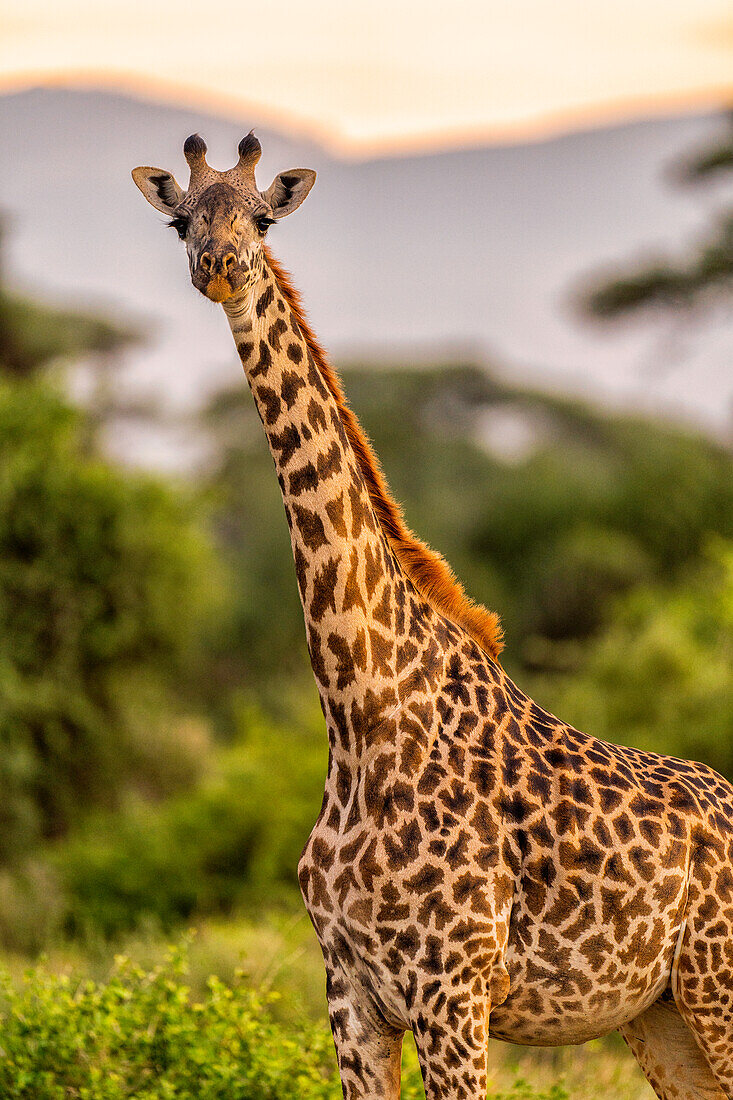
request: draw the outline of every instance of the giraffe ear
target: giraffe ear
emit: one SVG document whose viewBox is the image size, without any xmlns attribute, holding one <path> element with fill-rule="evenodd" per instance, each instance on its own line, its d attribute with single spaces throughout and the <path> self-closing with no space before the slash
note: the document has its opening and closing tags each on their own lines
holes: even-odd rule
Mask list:
<svg viewBox="0 0 733 1100">
<path fill-rule="evenodd" d="M 132 177 L 135 183 L 150 204 L 162 213 L 170 215 L 184 198 L 186 193 L 178 184 L 171 174 L 161 169 L 149 167 L 137 167 L 132 172 Z"/>
<path fill-rule="evenodd" d="M 289 214 L 299 207 L 307 196 L 316 179 L 316 173 L 312 170 L 299 168 L 280 173 L 266 191 L 262 192 L 263 197 L 269 204 L 275 218 L 279 219 Z"/>
</svg>

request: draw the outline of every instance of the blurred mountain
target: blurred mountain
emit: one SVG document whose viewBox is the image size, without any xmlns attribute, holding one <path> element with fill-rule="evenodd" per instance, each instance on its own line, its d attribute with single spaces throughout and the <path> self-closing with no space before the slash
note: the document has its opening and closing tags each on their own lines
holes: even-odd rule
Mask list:
<svg viewBox="0 0 733 1100">
<path fill-rule="evenodd" d="M 703 115 L 651 120 L 538 142 L 360 162 L 337 160 L 318 147 L 292 136 L 256 128 L 265 149 L 257 176 L 263 188 L 277 171 L 298 165 L 315 167 L 320 178 L 304 209 L 270 232 L 271 246 L 293 272 L 320 338 L 339 358 L 436 360 L 459 356 L 508 364 L 513 375 L 550 388 L 568 389 L 666 415 L 689 417 L 722 434 L 729 428 L 732 391 L 730 311 L 684 341 L 681 334 L 641 322 L 611 330 L 585 324 L 574 314 L 573 299 L 582 279 L 624 259 L 673 251 L 704 230 L 713 198 L 670 186 L 664 175 L 670 163 L 716 133 L 718 116 Z M 0 98 L 0 132 L 5 170 L 0 176 L 0 208 L 7 217 L 7 277 L 16 287 L 76 307 L 98 306 L 115 320 L 149 329 L 150 343 L 127 352 L 124 377 L 132 389 L 164 394 L 172 409 L 185 407 L 232 378 L 238 367 L 228 331 L 218 308 L 196 295 L 190 286 L 182 246 L 132 185 L 129 171 L 137 164 L 161 165 L 188 182 L 181 141 L 196 130 L 208 140 L 210 162 L 225 169 L 235 161 L 237 141 L 258 119 L 232 121 L 107 93 L 39 88 Z"/>
</svg>

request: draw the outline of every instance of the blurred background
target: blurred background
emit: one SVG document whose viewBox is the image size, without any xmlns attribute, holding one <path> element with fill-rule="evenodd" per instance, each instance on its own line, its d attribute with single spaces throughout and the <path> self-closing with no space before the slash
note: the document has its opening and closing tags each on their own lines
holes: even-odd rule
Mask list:
<svg viewBox="0 0 733 1100">
<path fill-rule="evenodd" d="M 272 231 L 269 244 L 292 272 L 321 341 L 329 348 L 411 526 L 447 557 L 473 596 L 501 613 L 506 631 L 505 667 L 542 705 L 596 736 L 706 761 L 733 779 L 733 113 L 733 17 L 728 0 L 523 0 L 509 5 L 493 0 L 370 0 L 135 4 L 129 0 L 27 0 L 21 10 L 0 10 L 0 961 L 16 976 L 43 954 L 51 971 L 103 977 L 117 951 L 151 965 L 192 926 L 191 983 L 201 989 L 212 972 L 228 982 L 240 966 L 252 988 L 278 990 L 277 1019 L 325 1018 L 322 964 L 296 889 L 296 861 L 320 806 L 327 746 L 307 656 L 286 524 L 271 461 L 223 316 L 191 288 L 182 247 L 131 184 L 130 168 L 151 163 L 188 180 L 181 142 L 199 130 L 215 167 L 231 167 L 240 137 L 254 126 L 263 146 L 259 186 L 290 166 L 314 167 L 319 179 L 304 208 Z M 578 1095 L 652 1096 L 628 1057 L 606 1043 L 572 1055 L 497 1054 L 496 1081 L 520 1069 L 533 1082 L 585 1081 Z"/>
</svg>

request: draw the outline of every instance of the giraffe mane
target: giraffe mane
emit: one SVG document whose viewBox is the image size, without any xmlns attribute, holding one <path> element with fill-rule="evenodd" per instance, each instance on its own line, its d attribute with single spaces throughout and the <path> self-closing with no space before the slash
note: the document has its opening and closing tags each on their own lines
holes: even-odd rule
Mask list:
<svg viewBox="0 0 733 1100">
<path fill-rule="evenodd" d="M 425 600 L 444 617 L 463 628 L 492 659 L 496 660 L 503 647 L 503 633 L 498 615 L 469 598 L 446 560 L 409 530 L 399 506 L 391 494 L 379 462 L 356 416 L 347 403 L 339 378 L 312 330 L 305 315 L 300 296 L 287 272 L 266 248 L 267 259 L 280 291 L 293 313 L 320 375 L 336 402 L 341 421 L 363 477 L 378 521 L 387 540 L 405 574 Z"/>
</svg>

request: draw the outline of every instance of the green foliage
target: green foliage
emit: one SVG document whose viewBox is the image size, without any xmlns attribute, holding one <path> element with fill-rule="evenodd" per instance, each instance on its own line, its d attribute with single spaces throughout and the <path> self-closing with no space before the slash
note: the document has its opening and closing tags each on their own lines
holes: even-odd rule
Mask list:
<svg viewBox="0 0 733 1100">
<path fill-rule="evenodd" d="M 205 998 L 193 1001 L 186 986 L 181 956 L 174 954 L 168 965 L 147 973 L 120 959 L 107 983 L 77 982 L 38 970 L 30 973 L 18 991 L 5 979 L 0 1004 L 0 1094 L 7 1100 L 120 1100 L 133 1096 L 140 1100 L 286 1100 L 290 1097 L 311 1100 L 336 1100 L 340 1091 L 330 1037 L 324 1028 L 305 1024 L 286 1030 L 271 1019 L 266 1001 L 240 983 L 231 989 L 212 976 Z"/>
<path fill-rule="evenodd" d="M 52 309 L 11 295 L 0 289 L 0 372 L 18 379 L 29 378 L 45 367 L 62 360 L 71 360 L 90 353 L 108 353 L 117 350 L 137 338 L 132 332 L 122 330 L 104 319 L 72 312 Z"/>
<path fill-rule="evenodd" d="M 582 295 L 580 303 L 585 312 L 600 320 L 620 318 L 650 308 L 671 312 L 688 309 L 714 299 L 717 294 L 730 292 L 733 281 L 733 217 L 728 209 L 716 222 L 703 242 L 691 248 L 686 258 L 678 262 L 660 259 L 641 265 L 630 275 L 604 279 Z M 729 114 L 726 128 L 718 140 L 685 160 L 674 174 L 680 183 L 697 184 L 718 179 L 733 168 L 733 115 Z"/>
<path fill-rule="evenodd" d="M 492 1091 L 490 1100 L 568 1100 L 568 1092 L 562 1084 L 552 1084 L 547 1088 L 537 1089 L 521 1077 L 510 1088 L 496 1092 Z"/>
<path fill-rule="evenodd" d="M 27 381 L 83 363 L 86 385 L 84 440 L 90 450 L 98 450 L 100 428 L 112 428 L 120 418 L 132 416 L 141 421 L 155 415 L 156 410 L 150 400 L 133 399 L 119 390 L 119 353 L 141 338 L 140 332 L 94 314 L 56 308 L 13 294 L 2 284 L 3 250 L 2 223 L 0 219 L 0 377 L 16 381 Z"/>
<path fill-rule="evenodd" d="M 608 628 L 580 654 L 572 674 L 541 681 L 535 687 L 539 698 L 578 727 L 603 738 L 677 756 L 701 760 L 733 779 L 733 542 L 714 544 L 708 562 L 676 589 L 652 587 L 636 589 L 621 601 Z"/>
<path fill-rule="evenodd" d="M 137 338 L 136 334 L 97 316 L 66 310 L 56 309 L 13 294 L 3 286 L 3 224 L 0 218 L 0 374 L 16 379 L 27 379 L 57 362 L 74 360 L 89 354 L 107 355 L 120 349 Z"/>
<path fill-rule="evenodd" d="M 297 894 L 297 861 L 316 817 L 321 800 L 326 767 L 326 742 L 320 728 L 284 729 L 248 709 L 241 715 L 242 743 L 222 752 L 197 790 L 177 796 L 158 806 L 137 801 L 122 814 L 101 817 L 54 850 L 52 860 L 65 901 L 64 922 L 68 931 L 112 936 L 148 920 L 167 928 L 196 914 L 230 912 L 234 906 L 249 903 L 256 909 Z"/>
<path fill-rule="evenodd" d="M 665 309 L 689 308 L 714 290 L 728 290 L 733 279 L 733 217 L 725 216 L 720 219 L 706 242 L 699 246 L 691 258 L 677 264 L 666 261 L 658 261 L 648 265 L 635 274 L 607 281 L 593 288 L 584 299 L 584 308 L 599 319 L 612 319 L 643 308 L 658 307 Z"/>
<path fill-rule="evenodd" d="M 240 974 L 232 987 L 211 976 L 204 997 L 194 999 L 186 983 L 185 953 L 173 950 L 166 964 L 146 972 L 120 956 L 107 982 L 77 981 L 38 969 L 28 972 L 19 988 L 0 974 L 0 1094 L 4 1100 L 123 1100 L 275 1100 L 340 1100 L 342 1094 L 330 1034 L 325 1026 L 300 1020 L 285 1026 L 272 1019 L 272 999 L 249 989 Z M 521 1078 L 508 1088 L 490 1092 L 491 1100 L 567 1100 L 568 1093 L 559 1084 L 536 1090 Z M 402 1092 L 403 1100 L 419 1100 L 424 1094 L 414 1048 L 409 1046 L 403 1059 Z"/>
<path fill-rule="evenodd" d="M 202 738 L 175 737 L 171 689 L 192 656 L 209 596 L 211 561 L 205 541 L 188 516 L 185 500 L 153 479 L 120 472 L 83 452 L 83 419 L 44 383 L 0 384 L 0 783 L 4 792 L 0 816 L 0 862 L 15 856 L 41 838 L 62 834 L 92 805 L 116 805 L 123 790 L 133 783 L 152 793 L 168 790 L 196 773 Z"/>
<path fill-rule="evenodd" d="M 733 137 L 713 146 L 689 161 L 685 166 L 683 171 L 684 177 L 691 181 L 699 181 L 726 171 L 733 169 Z"/>
</svg>

